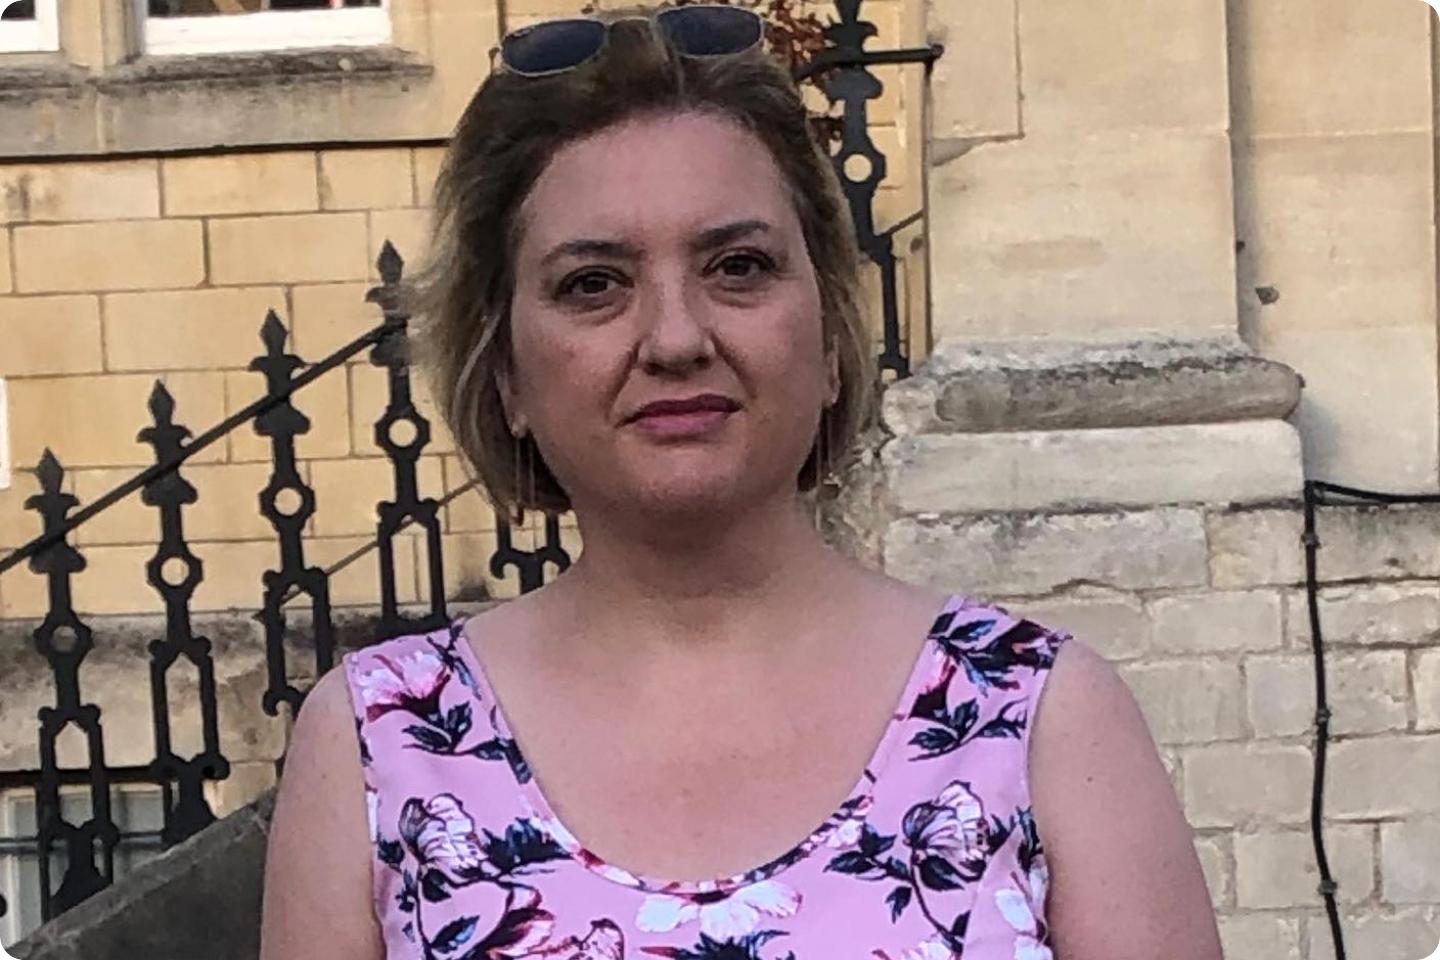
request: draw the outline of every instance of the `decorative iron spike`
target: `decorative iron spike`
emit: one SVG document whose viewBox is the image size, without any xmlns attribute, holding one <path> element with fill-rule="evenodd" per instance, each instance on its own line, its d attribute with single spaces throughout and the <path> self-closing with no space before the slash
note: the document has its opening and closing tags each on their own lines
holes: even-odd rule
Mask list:
<svg viewBox="0 0 1440 960">
<path fill-rule="evenodd" d="M 149 408 L 157 425 L 162 426 L 171 426 L 175 408 L 175 401 L 162 380 L 156 379 L 149 400 Z"/>
<path fill-rule="evenodd" d="M 380 253 L 377 259 L 377 268 L 383 282 L 387 285 L 393 285 L 399 282 L 403 273 L 404 263 L 403 259 L 388 237 L 383 243 Z"/>
<path fill-rule="evenodd" d="M 261 328 L 261 339 L 270 357 L 277 357 L 283 354 L 288 334 L 287 330 L 274 309 L 269 309 Z"/>
<path fill-rule="evenodd" d="M 41 483 L 42 489 L 47 494 L 59 493 L 63 482 L 64 470 L 59 461 L 50 448 L 46 447 L 37 466 L 36 474 Z"/>
</svg>

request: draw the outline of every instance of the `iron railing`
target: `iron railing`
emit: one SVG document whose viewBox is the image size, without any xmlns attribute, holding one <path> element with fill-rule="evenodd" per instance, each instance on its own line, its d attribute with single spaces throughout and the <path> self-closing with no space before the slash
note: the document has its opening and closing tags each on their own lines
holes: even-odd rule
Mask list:
<svg viewBox="0 0 1440 960">
<path fill-rule="evenodd" d="M 263 575 L 263 599 L 256 617 L 264 627 L 267 685 L 259 707 L 272 716 L 298 707 L 304 696 L 287 661 L 287 608 L 303 603 L 313 646 L 313 675 L 329 671 L 336 657 L 330 576 L 370 552 L 379 555 L 379 620 L 374 639 L 439 628 L 448 621 L 439 509 L 475 485 L 462 486 L 441 499 L 421 494 L 417 465 L 431 438 L 431 425 L 416 407 L 411 388 L 402 258 L 387 241 L 377 261 L 381 282 L 368 295 L 383 317 L 376 327 L 312 365 L 288 349 L 289 333 L 277 314 L 268 313 L 259 331 L 264 350 L 248 366 L 266 382 L 265 395 L 198 436 L 176 420 L 176 401 L 158 381 L 148 402 L 153 423 L 138 435 L 154 452 L 154 464 L 84 507 L 65 487 L 65 468 L 47 449 L 35 472 L 41 490 L 25 502 L 42 519 L 42 535 L 0 561 L 0 575 L 24 562 L 47 582 L 48 608 L 32 639 L 52 674 L 56 701 L 38 712 L 39 770 L 0 772 L 0 786 L 35 790 L 38 830 L 32 842 L 39 863 L 41 916 L 49 920 L 114 881 L 116 848 L 123 836 L 111 809 L 111 789 L 124 784 L 153 784 L 162 792 L 164 824 L 156 839 L 166 847 L 192 836 L 215 820 L 204 786 L 228 778 L 231 765 L 221 748 L 216 672 L 209 638 L 196 631 L 191 605 L 205 574 L 204 562 L 191 550 L 185 535 L 186 511 L 199 497 L 182 472 L 183 465 L 246 424 L 269 441 L 271 474 L 257 501 L 279 545 L 279 565 Z M 87 562 L 69 538 L 79 527 L 136 492 L 158 514 L 159 538 L 145 575 L 164 603 L 164 634 L 148 646 L 154 758 L 147 766 L 108 766 L 100 707 L 85 695 L 82 669 L 98 638 L 73 603 L 72 584 Z M 368 349 L 370 363 L 387 371 L 388 402 L 373 437 L 393 469 L 393 499 L 378 503 L 375 539 L 326 570 L 307 559 L 305 529 L 319 504 L 299 467 L 297 439 L 312 429 L 296 394 Z M 869 135 L 868 103 L 884 89 L 870 68 L 883 64 L 934 64 L 939 47 L 874 53 L 864 48 L 877 29 L 860 18 L 861 0 L 839 0 L 839 20 L 825 30 L 829 45 L 799 76 L 819 75 L 826 94 L 843 108 L 842 133 L 834 157 L 863 252 L 880 268 L 883 342 L 879 366 L 899 378 L 911 372 L 900 323 L 895 233 L 923 217 L 923 210 L 884 231 L 875 230 L 874 197 L 887 172 L 886 159 Z M 496 509 L 497 548 L 489 563 L 495 577 L 514 569 L 522 592 L 542 586 L 546 563 L 562 571 L 569 565 L 558 516 L 543 516 L 543 540 L 524 550 L 516 545 L 508 517 Z M 428 592 L 419 612 L 400 604 L 396 576 L 395 537 L 415 526 L 424 536 Z M 199 748 L 184 754 L 172 734 L 178 709 L 199 714 Z M 61 813 L 62 788 L 87 787 L 89 818 L 74 823 Z M 72 727 L 84 735 L 83 763 L 61 762 L 59 739 Z M 194 671 L 197 702 L 177 703 L 171 681 L 174 670 Z M 848 162 L 857 155 L 869 162 L 865 178 L 847 176 Z"/>
</svg>

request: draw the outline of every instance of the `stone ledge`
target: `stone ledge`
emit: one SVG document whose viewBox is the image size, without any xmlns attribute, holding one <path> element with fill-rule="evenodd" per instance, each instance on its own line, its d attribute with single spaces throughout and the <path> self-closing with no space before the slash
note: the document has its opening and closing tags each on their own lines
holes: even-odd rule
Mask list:
<svg viewBox="0 0 1440 960">
<path fill-rule="evenodd" d="M 141 958 L 153 960 L 253 960 L 258 954 L 263 873 L 273 798 L 272 793 L 162 855 L 40 929 L 30 938 L 11 949 L 18 960 L 97 960 L 101 958 Z"/>
<path fill-rule="evenodd" d="M 60 66 L 23 66 L 0 70 L 0 156 L 34 160 L 247 147 L 365 142 L 438 142 L 448 136 L 450 126 L 440 109 L 435 68 L 402 49 L 391 47 L 329 49 L 249 54 L 143 58 L 98 74 Z"/>
<path fill-rule="evenodd" d="M 943 343 L 915 376 L 888 389 L 882 405 L 885 425 L 896 435 L 927 432 L 983 432 L 1138 427 L 1286 418 L 1299 403 L 1302 380 L 1291 368 L 1256 356 L 1236 337 L 1189 340 L 1157 340 L 1117 343 L 1024 340 L 987 342 L 953 341 Z"/>
<path fill-rule="evenodd" d="M 1288 501 L 1300 496 L 1303 485 L 1300 439 L 1294 427 L 1278 419 L 1248 422 L 1129 428 L 901 436 L 885 446 L 882 457 L 895 506 L 901 513 L 970 513 L 1084 509 L 1099 507 L 1133 507 L 1185 503 L 1243 504 Z"/>
</svg>

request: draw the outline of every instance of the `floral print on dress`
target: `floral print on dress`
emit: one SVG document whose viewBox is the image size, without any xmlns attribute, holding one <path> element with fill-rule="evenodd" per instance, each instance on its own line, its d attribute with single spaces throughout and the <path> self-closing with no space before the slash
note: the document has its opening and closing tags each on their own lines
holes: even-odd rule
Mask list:
<svg viewBox="0 0 1440 960">
<path fill-rule="evenodd" d="M 390 960 L 966 960 L 1053 960 L 1045 911 L 1050 874 L 1025 787 L 1029 725 L 1047 674 L 1067 637 L 1000 610 L 953 596 L 937 617 L 883 738 L 846 801 L 783 855 L 736 876 L 694 883 L 647 877 L 600 858 L 570 832 L 547 804 L 458 621 L 433 633 L 400 638 L 345 657 L 365 777 L 367 817 L 374 846 L 376 907 Z"/>
</svg>

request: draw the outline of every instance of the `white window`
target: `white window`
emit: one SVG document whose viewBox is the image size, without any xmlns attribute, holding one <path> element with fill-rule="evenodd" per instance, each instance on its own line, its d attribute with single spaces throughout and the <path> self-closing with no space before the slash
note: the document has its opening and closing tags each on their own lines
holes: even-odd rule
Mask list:
<svg viewBox="0 0 1440 960">
<path fill-rule="evenodd" d="M 56 9 L 57 0 L 0 0 L 0 53 L 12 52 L 59 51 L 59 39 Z"/>
<path fill-rule="evenodd" d="M 200 54 L 387 44 L 392 39 L 388 0 L 135 0 L 143 30 L 144 52 L 154 55 Z"/>
<path fill-rule="evenodd" d="M 0 944 L 14 945 L 41 925 L 40 871 L 36 843 L 37 818 L 34 791 L 29 789 L 14 789 L 0 792 L 0 895 L 6 900 L 6 915 L 0 919 Z M 122 835 L 115 852 L 115 874 L 117 880 L 162 850 L 159 834 L 163 826 L 163 795 L 156 786 L 143 785 L 112 788 L 111 814 Z M 62 787 L 61 800 L 62 815 L 69 823 L 82 823 L 90 818 L 90 787 Z M 65 862 L 63 850 L 57 850 L 52 858 L 51 871 L 52 882 L 59 885 Z"/>
</svg>

